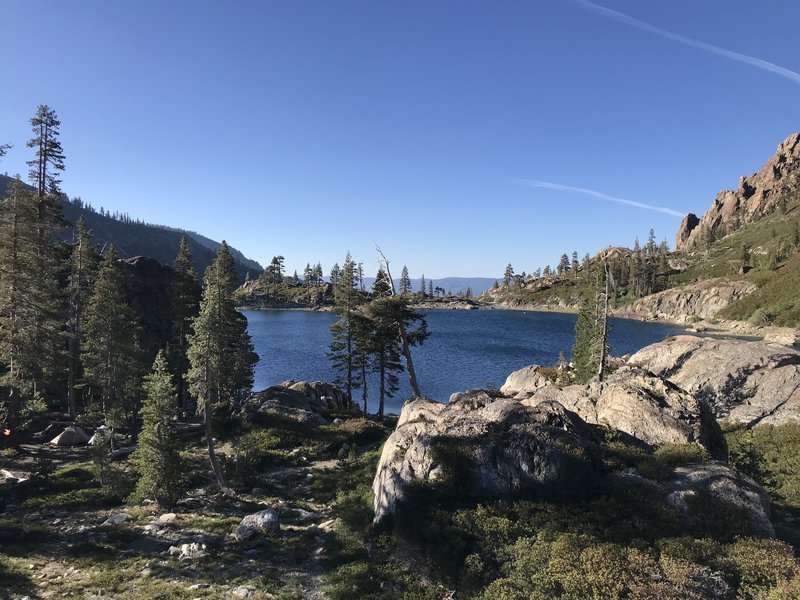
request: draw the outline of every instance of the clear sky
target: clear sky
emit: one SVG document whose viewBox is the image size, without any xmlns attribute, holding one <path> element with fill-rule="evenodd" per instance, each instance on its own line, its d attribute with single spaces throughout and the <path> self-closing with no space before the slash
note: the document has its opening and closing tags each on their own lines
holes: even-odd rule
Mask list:
<svg viewBox="0 0 800 600">
<path fill-rule="evenodd" d="M 593 253 L 605 245 L 630 244 L 653 229 L 672 244 L 681 213 L 704 213 L 719 190 L 737 186 L 739 177 L 757 170 L 787 135 L 800 129 L 800 60 L 796 31 L 800 10 L 798 0 L 682 0 L 643 2 L 637 0 L 443 1 L 412 0 L 220 1 L 5 0 L 0 7 L 3 55 L 0 101 L 0 142 L 15 144 L 0 165 L 0 171 L 27 173 L 29 119 L 41 103 L 58 112 L 67 167 L 62 186 L 68 195 L 148 221 L 183 227 L 229 243 L 265 265 L 273 255 L 284 254 L 289 272 L 320 260 L 326 271 L 349 250 L 372 271 L 377 241 L 396 267 L 407 263 L 412 276 L 501 276 L 508 261 L 519 271 L 556 264 L 561 253 Z"/>
</svg>

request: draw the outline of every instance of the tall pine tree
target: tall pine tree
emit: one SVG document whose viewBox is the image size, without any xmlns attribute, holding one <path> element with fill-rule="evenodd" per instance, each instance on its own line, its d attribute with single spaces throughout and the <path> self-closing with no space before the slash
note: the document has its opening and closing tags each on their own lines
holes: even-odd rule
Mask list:
<svg viewBox="0 0 800 600">
<path fill-rule="evenodd" d="M 168 352 L 168 360 L 171 372 L 177 383 L 177 390 L 180 406 L 187 411 L 191 409 L 191 398 L 186 381 L 186 374 L 189 368 L 187 337 L 191 330 L 191 323 L 197 314 L 199 309 L 200 291 L 195 270 L 193 266 L 187 238 L 183 236 L 180 241 L 178 252 L 175 260 L 173 277 L 170 292 L 170 310 L 171 328 Z"/>
<path fill-rule="evenodd" d="M 135 315 L 126 298 L 121 272 L 116 251 L 112 245 L 104 255 L 87 305 L 83 331 L 84 339 L 81 349 L 81 357 L 84 368 L 84 377 L 91 387 L 93 395 L 99 402 L 107 424 L 112 430 L 119 425 L 136 410 L 135 401 L 140 385 L 142 369 Z"/>
<path fill-rule="evenodd" d="M 328 356 L 333 364 L 334 369 L 338 372 L 336 383 L 344 386 L 347 395 L 352 399 L 352 390 L 360 386 L 358 376 L 359 360 L 359 355 L 356 350 L 356 326 L 354 320 L 354 316 L 361 301 L 361 294 L 357 289 L 356 272 L 357 266 L 348 252 L 340 272 L 338 280 L 334 287 L 334 295 L 335 311 L 340 319 L 330 326 L 332 337 Z"/>
<path fill-rule="evenodd" d="M 231 495 L 215 453 L 212 422 L 216 408 L 228 409 L 237 404 L 251 390 L 253 382 L 253 366 L 258 360 L 247 332 L 247 321 L 235 308 L 233 298 L 236 276 L 233 258 L 223 240 L 215 259 L 206 271 L 199 313 L 193 321 L 188 350 L 190 368 L 187 377 L 191 391 L 196 398 L 198 411 L 203 415 L 210 465 L 219 485 L 224 494 Z"/>
<path fill-rule="evenodd" d="M 96 275 L 98 264 L 98 257 L 91 241 L 91 233 L 86 226 L 85 219 L 81 215 L 76 224 L 73 235 L 73 245 L 70 260 L 70 270 L 68 282 L 69 306 L 68 337 L 68 363 L 67 406 L 71 418 L 75 419 L 77 414 L 76 383 L 79 375 L 80 361 L 80 351 L 83 338 L 83 319 L 85 310 L 88 303 L 92 284 Z"/>
</svg>

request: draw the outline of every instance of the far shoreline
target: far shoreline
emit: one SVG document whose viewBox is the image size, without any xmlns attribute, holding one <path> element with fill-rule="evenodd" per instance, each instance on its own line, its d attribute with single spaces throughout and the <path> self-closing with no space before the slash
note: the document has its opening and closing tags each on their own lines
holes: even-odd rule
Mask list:
<svg viewBox="0 0 800 600">
<path fill-rule="evenodd" d="M 796 349 L 800 347 L 800 329 L 767 325 L 755 326 L 743 321 L 734 321 L 718 319 L 705 319 L 692 323 L 677 318 L 671 319 L 655 316 L 647 316 L 625 310 L 625 307 L 610 310 L 610 316 L 614 318 L 684 327 L 686 334 L 709 334 L 715 336 L 730 336 L 753 341 L 762 341 L 774 343 Z M 470 306 L 432 306 L 428 304 L 411 303 L 413 307 L 422 310 L 448 310 L 468 312 L 472 310 L 501 310 L 517 312 L 530 312 L 568 314 L 577 314 L 578 310 L 574 307 L 531 304 L 511 306 L 497 305 L 480 302 Z M 237 310 L 310 312 L 334 313 L 334 307 L 330 306 L 309 307 L 291 306 L 255 306 L 244 305 L 237 306 Z"/>
</svg>

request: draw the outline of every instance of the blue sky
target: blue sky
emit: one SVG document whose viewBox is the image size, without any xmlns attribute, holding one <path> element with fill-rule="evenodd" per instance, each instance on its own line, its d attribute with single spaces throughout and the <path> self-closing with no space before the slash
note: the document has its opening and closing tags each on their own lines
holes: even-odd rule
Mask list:
<svg viewBox="0 0 800 600">
<path fill-rule="evenodd" d="M 282 253 L 290 271 L 320 260 L 326 270 L 349 250 L 370 272 L 376 268 L 375 241 L 398 267 L 407 263 L 413 276 L 500 276 L 509 261 L 518 272 L 556 263 L 562 251 L 584 253 L 645 238 L 650 227 L 672 244 L 680 213 L 705 211 L 719 190 L 737 186 L 739 176 L 756 171 L 786 136 L 800 129 L 800 59 L 795 40 L 800 4 L 794 0 L 673 1 L 669 2 L 553 0 L 500 2 L 350 1 L 135 2 L 7 0 L 1 9 L 5 55 L 0 102 L 0 143 L 14 143 L 0 171 L 27 173 L 29 119 L 39 103 L 47 104 L 58 112 L 67 164 L 62 187 L 71 196 L 148 221 L 184 227 L 230 243 L 263 264 Z"/>
</svg>

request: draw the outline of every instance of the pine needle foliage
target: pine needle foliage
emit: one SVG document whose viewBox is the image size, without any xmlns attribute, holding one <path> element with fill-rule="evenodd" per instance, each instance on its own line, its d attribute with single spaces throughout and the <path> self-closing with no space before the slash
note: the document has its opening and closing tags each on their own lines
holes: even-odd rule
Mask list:
<svg viewBox="0 0 800 600">
<path fill-rule="evenodd" d="M 131 459 L 138 477 L 137 483 L 130 500 L 138 503 L 147 498 L 155 500 L 161 507 L 169 508 L 180 498 L 184 490 L 185 480 L 185 465 L 180 455 L 180 444 L 173 427 L 173 419 L 176 415 L 178 407 L 178 397 L 177 388 L 171 377 L 164 352 L 160 351 L 156 357 L 151 372 L 145 379 L 145 400 L 140 412 L 143 423 L 138 446 Z"/>
</svg>

